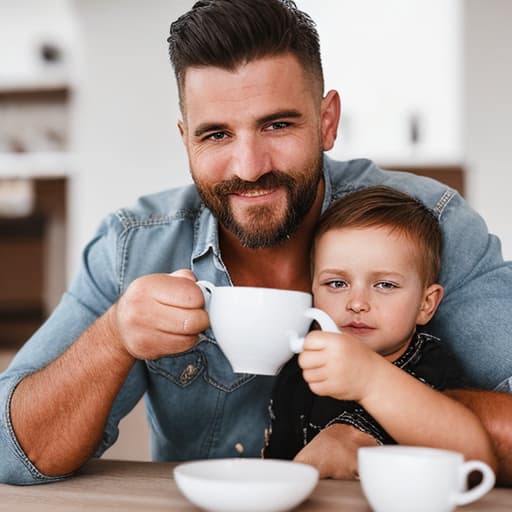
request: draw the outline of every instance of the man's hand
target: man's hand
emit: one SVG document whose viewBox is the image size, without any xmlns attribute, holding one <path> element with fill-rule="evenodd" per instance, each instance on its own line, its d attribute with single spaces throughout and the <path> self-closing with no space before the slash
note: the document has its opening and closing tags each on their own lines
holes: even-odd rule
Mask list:
<svg viewBox="0 0 512 512">
<path fill-rule="evenodd" d="M 109 313 L 113 332 L 117 333 L 126 350 L 136 359 L 154 359 L 188 350 L 197 342 L 198 334 L 209 326 L 209 319 L 204 307 L 204 300 L 201 290 L 195 283 L 195 275 L 190 270 L 180 270 L 171 274 L 154 274 L 141 277 L 133 281 Z"/>
<path fill-rule="evenodd" d="M 358 448 L 364 446 L 375 446 L 379 443 L 372 437 L 347 424 L 333 424 L 322 431 L 295 456 L 295 461 L 306 463 L 314 466 L 319 470 L 320 478 L 349 479 L 358 479 L 357 454 Z"/>
<path fill-rule="evenodd" d="M 73 472 L 92 456 L 102 438 L 105 424 L 115 399 L 134 363 L 134 359 L 149 359 L 186 350 L 196 343 L 198 334 L 209 325 L 208 315 L 203 308 L 203 296 L 191 271 L 182 270 L 171 275 L 157 274 L 142 277 L 133 282 L 116 304 L 94 323 L 60 356 L 47 366 L 22 380 L 14 392 L 11 402 L 12 423 L 20 444 L 40 471 L 48 475 L 60 475 Z"/>
</svg>

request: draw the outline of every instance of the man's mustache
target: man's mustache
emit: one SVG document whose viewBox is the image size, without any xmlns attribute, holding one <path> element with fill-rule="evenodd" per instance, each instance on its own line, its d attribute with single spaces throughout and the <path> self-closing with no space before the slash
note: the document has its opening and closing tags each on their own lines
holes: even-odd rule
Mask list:
<svg viewBox="0 0 512 512">
<path fill-rule="evenodd" d="M 243 193 L 259 190 L 270 190 L 281 187 L 292 187 L 295 183 L 295 179 L 286 173 L 279 171 L 271 171 L 261 176 L 255 181 L 249 181 L 243 180 L 237 176 L 222 182 L 214 186 L 214 191 L 217 196 L 226 196 L 230 194 Z"/>
</svg>

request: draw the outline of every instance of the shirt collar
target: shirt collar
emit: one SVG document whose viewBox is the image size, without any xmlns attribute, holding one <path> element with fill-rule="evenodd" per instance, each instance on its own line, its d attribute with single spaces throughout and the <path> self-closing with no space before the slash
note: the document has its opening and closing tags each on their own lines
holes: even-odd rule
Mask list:
<svg viewBox="0 0 512 512">
<path fill-rule="evenodd" d="M 194 228 L 194 248 L 192 256 L 192 261 L 203 256 L 211 250 L 216 257 L 220 258 L 220 252 L 218 232 L 218 220 L 206 206 L 202 205 L 200 212 L 196 220 Z"/>
</svg>

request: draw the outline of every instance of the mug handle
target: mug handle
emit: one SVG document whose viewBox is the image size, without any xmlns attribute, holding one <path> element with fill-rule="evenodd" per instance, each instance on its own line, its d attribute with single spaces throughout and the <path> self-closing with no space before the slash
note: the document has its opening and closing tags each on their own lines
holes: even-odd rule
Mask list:
<svg viewBox="0 0 512 512">
<path fill-rule="evenodd" d="M 203 295 L 205 304 L 205 310 L 208 311 L 211 298 L 212 295 L 215 289 L 215 285 L 212 283 L 206 280 L 201 280 L 196 282 L 196 284 L 200 289 Z"/>
<path fill-rule="evenodd" d="M 455 495 L 454 499 L 455 505 L 465 505 L 477 500 L 492 489 L 495 483 L 495 475 L 492 469 L 485 462 L 474 460 L 470 460 L 461 465 L 460 472 L 460 477 L 465 483 L 468 477 L 471 472 L 477 470 L 482 474 L 482 481 L 476 486 L 468 491 L 462 492 Z"/>
<path fill-rule="evenodd" d="M 305 311 L 304 315 L 312 320 L 317 321 L 323 331 L 335 333 L 339 333 L 340 331 L 335 323 L 327 313 L 317 308 L 309 308 Z M 297 333 L 290 333 L 289 344 L 291 351 L 295 353 L 299 353 L 303 351 L 304 337 L 297 336 Z"/>
</svg>

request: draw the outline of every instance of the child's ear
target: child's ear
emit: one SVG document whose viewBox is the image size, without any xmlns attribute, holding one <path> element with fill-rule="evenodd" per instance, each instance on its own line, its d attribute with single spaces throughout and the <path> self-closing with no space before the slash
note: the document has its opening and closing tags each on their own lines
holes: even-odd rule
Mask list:
<svg viewBox="0 0 512 512">
<path fill-rule="evenodd" d="M 442 298 L 444 293 L 444 290 L 442 286 L 438 284 L 433 284 L 425 289 L 422 303 L 419 310 L 416 321 L 416 325 L 424 325 L 428 323 L 435 313 Z"/>
</svg>

